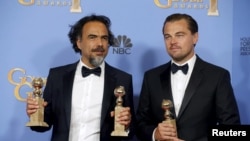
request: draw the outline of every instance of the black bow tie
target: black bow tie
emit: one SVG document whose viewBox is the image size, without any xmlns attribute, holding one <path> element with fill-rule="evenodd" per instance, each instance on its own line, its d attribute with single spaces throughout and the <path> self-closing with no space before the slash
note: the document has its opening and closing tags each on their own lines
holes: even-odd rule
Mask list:
<svg viewBox="0 0 250 141">
<path fill-rule="evenodd" d="M 85 77 L 91 74 L 96 74 L 94 75 L 100 76 L 101 72 L 101 68 L 99 67 L 93 69 L 89 69 L 83 66 L 82 69 L 82 76 Z"/>
<path fill-rule="evenodd" d="M 187 74 L 188 70 L 188 64 L 186 64 L 182 66 L 178 66 L 174 63 L 173 62 L 171 66 L 171 70 L 174 74 L 175 73 L 179 70 L 180 70 L 185 74 Z"/>
</svg>

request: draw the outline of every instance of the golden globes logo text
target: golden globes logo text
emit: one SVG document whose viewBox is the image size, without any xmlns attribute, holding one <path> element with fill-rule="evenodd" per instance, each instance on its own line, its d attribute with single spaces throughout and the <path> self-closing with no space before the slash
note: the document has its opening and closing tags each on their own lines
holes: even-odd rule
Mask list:
<svg viewBox="0 0 250 141">
<path fill-rule="evenodd" d="M 11 84 L 15 86 L 14 89 L 14 95 L 17 100 L 22 101 L 26 101 L 26 97 L 23 97 L 22 91 L 24 93 L 26 93 L 28 95 L 32 94 L 32 82 L 35 77 L 34 76 L 30 76 L 26 75 L 26 71 L 23 69 L 19 68 L 15 68 L 11 70 L 10 70 L 8 74 L 8 80 Z M 25 87 L 29 87 L 30 89 L 30 91 L 24 92 L 21 89 Z M 45 85 L 46 83 L 46 78 L 42 78 L 42 79 L 44 83 Z"/>
<path fill-rule="evenodd" d="M 204 3 L 204 0 L 163 0 L 154 0 L 155 5 L 158 7 L 166 9 L 168 8 L 183 9 L 208 9 L 208 15 L 213 16 L 217 16 L 219 15 L 218 8 L 218 1 L 216 0 L 209 0 L 209 4 Z"/>
<path fill-rule="evenodd" d="M 70 12 L 74 13 L 78 13 L 82 12 L 81 4 L 81 0 L 70 0 L 72 1 L 66 0 L 28 0 L 30 1 L 24 0 L 18 0 L 19 3 L 26 6 L 33 6 L 31 5 L 44 6 L 70 6 Z"/>
</svg>

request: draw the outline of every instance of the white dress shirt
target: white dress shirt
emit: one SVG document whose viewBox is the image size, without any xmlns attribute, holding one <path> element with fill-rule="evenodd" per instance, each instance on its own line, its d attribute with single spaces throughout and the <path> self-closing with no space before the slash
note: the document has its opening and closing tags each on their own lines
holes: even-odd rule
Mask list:
<svg viewBox="0 0 250 141">
<path fill-rule="evenodd" d="M 182 64 L 179 64 L 175 62 L 172 60 L 172 63 L 174 63 L 179 66 L 186 65 L 184 64 L 188 63 L 188 71 L 186 75 L 180 70 L 178 70 L 174 75 L 171 71 L 171 83 L 172 93 L 174 104 L 175 109 L 176 117 L 178 117 L 179 112 L 182 102 L 185 92 L 186 88 L 190 78 L 194 65 L 196 59 L 196 55 L 193 56 L 193 57 L 186 62 Z"/>
<path fill-rule="evenodd" d="M 98 141 L 100 137 L 100 127 L 101 111 L 103 95 L 104 85 L 104 72 L 105 62 L 100 65 L 102 71 L 100 77 L 93 74 L 90 74 L 90 75 L 86 77 L 82 77 L 81 69 L 83 65 L 84 66 L 87 67 L 81 60 L 77 66 L 77 67 L 75 75 L 72 94 L 71 117 L 70 126 L 69 141 Z"/>
</svg>

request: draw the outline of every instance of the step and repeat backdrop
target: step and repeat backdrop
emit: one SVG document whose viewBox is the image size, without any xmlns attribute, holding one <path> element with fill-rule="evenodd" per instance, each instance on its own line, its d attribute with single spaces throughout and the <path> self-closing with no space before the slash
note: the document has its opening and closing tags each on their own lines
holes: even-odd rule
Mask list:
<svg viewBox="0 0 250 141">
<path fill-rule="evenodd" d="M 162 32 L 163 23 L 166 17 L 173 13 L 186 13 L 192 15 L 197 21 L 199 25 L 199 40 L 196 46 L 196 52 L 202 59 L 225 68 L 230 71 L 235 94 L 240 110 L 241 119 L 243 124 L 250 124 L 250 44 L 250 17 L 249 0 L 169 0 L 10 0 L 1 0 L 0 3 L 0 66 L 0 111 L 1 115 L 0 126 L 0 141 L 46 141 L 50 140 L 51 132 L 41 133 L 34 132 L 25 126 L 29 120 L 26 114 L 26 105 L 25 100 L 29 94 L 33 91 L 31 82 L 36 77 L 42 77 L 45 81 L 48 74 L 49 68 L 71 63 L 79 60 L 80 56 L 74 52 L 67 36 L 69 29 L 69 25 L 73 24 L 79 19 L 86 15 L 94 13 L 108 16 L 112 21 L 112 30 L 118 41 L 117 46 L 111 46 L 106 60 L 108 63 L 133 74 L 134 96 L 134 102 L 137 107 L 143 74 L 146 70 L 164 63 L 170 60 L 165 49 Z"/>
</svg>

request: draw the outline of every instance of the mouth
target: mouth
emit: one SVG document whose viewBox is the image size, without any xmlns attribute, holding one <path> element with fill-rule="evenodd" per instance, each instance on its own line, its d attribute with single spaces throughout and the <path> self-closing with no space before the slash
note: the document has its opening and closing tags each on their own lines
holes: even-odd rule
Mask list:
<svg viewBox="0 0 250 141">
<path fill-rule="evenodd" d="M 104 56 L 104 52 L 102 51 L 100 52 L 96 52 L 94 53 L 98 56 Z"/>
<path fill-rule="evenodd" d="M 93 48 L 92 52 L 99 52 L 100 53 L 105 52 L 105 49 L 102 47 L 98 47 L 94 49 Z"/>
<path fill-rule="evenodd" d="M 98 56 L 104 56 L 105 51 L 102 47 L 98 47 L 92 50 L 92 52 L 96 54 Z"/>
<path fill-rule="evenodd" d="M 177 46 L 171 46 L 170 49 L 171 50 L 175 51 L 176 50 L 180 50 L 181 48 Z"/>
</svg>

